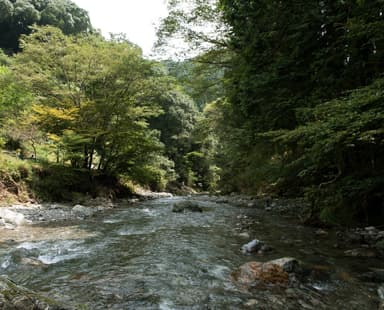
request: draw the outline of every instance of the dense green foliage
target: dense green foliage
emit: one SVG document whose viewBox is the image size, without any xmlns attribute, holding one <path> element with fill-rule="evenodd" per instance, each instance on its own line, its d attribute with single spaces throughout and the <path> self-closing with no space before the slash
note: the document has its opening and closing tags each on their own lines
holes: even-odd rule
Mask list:
<svg viewBox="0 0 384 310">
<path fill-rule="evenodd" d="M 0 94 L 1 146 L 23 158 L 31 158 L 41 163 L 41 168 L 35 170 L 35 178 L 31 178 L 31 185 L 41 197 L 56 199 L 70 199 L 72 192 L 96 193 L 94 180 L 101 176 L 106 179 L 115 180 L 111 184 L 118 188 L 118 177 L 123 182 L 133 182 L 158 190 L 164 190 L 169 182 L 177 181 L 176 185 L 186 181 L 194 172 L 186 157 L 192 151 L 190 138 L 196 119 L 197 111 L 193 101 L 183 93 L 175 80 L 167 76 L 164 67 L 159 63 L 144 59 L 139 48 L 118 36 L 105 40 L 99 36 L 90 34 L 66 35 L 59 29 L 51 26 L 34 26 L 32 34 L 21 36 L 22 51 L 12 57 L 2 56 L 5 61 L 0 71 L 0 82 L 2 86 Z"/>
<path fill-rule="evenodd" d="M 30 33 L 30 26 L 35 25 L 51 25 L 60 28 L 66 34 L 72 34 L 90 31 L 91 26 L 88 13 L 69 0 L 0 0 L 0 47 L 10 53 L 18 51 L 19 47 L 18 42 L 21 34 L 26 34 Z"/>
<path fill-rule="evenodd" d="M 177 1 L 173 1 L 171 12 L 160 30 L 160 38 L 180 34 L 196 48 L 200 46 L 203 39 L 210 43 L 210 50 L 203 55 L 201 65 L 207 68 L 214 63 L 217 72 L 223 72 L 224 95 L 219 92 L 204 112 L 203 123 L 210 123 L 211 131 L 204 129 L 211 139 L 218 141 L 210 151 L 221 172 L 221 188 L 227 191 L 238 191 L 252 193 L 267 192 L 282 195 L 306 195 L 313 204 L 309 220 L 321 219 L 333 223 L 350 223 L 356 220 L 368 222 L 381 221 L 384 215 L 384 198 L 382 190 L 384 181 L 383 142 L 383 103 L 382 83 L 384 48 L 384 15 L 382 1 L 248 1 L 223 0 L 204 2 L 197 0 L 187 7 Z M 197 25 L 216 23 L 215 41 Z"/>
<path fill-rule="evenodd" d="M 264 183 L 273 184 L 279 193 L 292 192 L 300 193 L 305 188 L 312 200 L 314 208 L 324 220 L 336 222 L 350 219 L 371 220 L 383 213 L 383 195 L 380 189 L 383 184 L 383 96 L 381 90 L 382 61 L 384 56 L 382 29 L 384 25 L 381 1 L 335 1 L 310 2 L 248 1 L 242 2 L 222 0 L 221 4 L 226 22 L 231 26 L 229 44 L 234 53 L 232 69 L 226 72 L 229 104 L 226 116 L 241 133 L 236 144 L 230 146 L 229 151 L 239 157 L 232 157 L 232 164 L 226 173 L 240 178 L 241 186 L 253 190 Z M 239 162 L 244 170 L 258 172 L 243 178 L 242 173 L 236 173 Z M 339 211 L 344 214 L 342 219 L 336 219 Z"/>
</svg>

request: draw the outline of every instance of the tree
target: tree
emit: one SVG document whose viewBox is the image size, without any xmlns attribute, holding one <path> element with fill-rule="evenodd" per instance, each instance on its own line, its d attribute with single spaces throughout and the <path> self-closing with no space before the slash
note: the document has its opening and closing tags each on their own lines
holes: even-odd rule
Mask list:
<svg viewBox="0 0 384 310">
<path fill-rule="evenodd" d="M 175 85 L 173 89 L 159 98 L 159 102 L 164 113 L 151 119 L 150 122 L 151 128 L 158 130 L 160 133 L 160 141 L 164 143 L 166 155 L 174 162 L 176 171 L 178 175 L 178 182 L 188 184 L 188 175 L 192 167 L 189 166 L 186 155 L 193 150 L 193 142 L 191 138 L 191 134 L 195 125 L 198 112 L 194 102 L 180 90 Z"/>
<path fill-rule="evenodd" d="M 216 100 L 216 99 L 224 96 L 223 78 L 225 70 L 224 65 L 225 59 L 223 53 L 216 54 L 215 52 L 211 51 L 194 58 L 180 61 L 169 60 L 164 62 L 168 70 L 168 74 L 174 77 L 182 88 L 184 92 L 192 98 L 198 107 L 199 111 L 203 111 L 205 105 Z"/>
<path fill-rule="evenodd" d="M 368 160 L 373 149 L 375 159 L 382 151 L 381 143 L 361 143 L 364 139 L 360 134 L 368 131 L 379 135 L 381 107 L 375 104 L 374 93 L 383 70 L 381 63 L 383 55 L 382 42 L 383 15 L 380 1 L 365 2 L 327 1 L 243 1 L 221 0 L 225 20 L 231 27 L 229 46 L 233 52 L 232 66 L 226 73 L 229 104 L 224 111 L 227 123 L 233 128 L 229 131 L 234 138 L 227 153 L 233 164 L 226 166 L 224 173 L 235 177 L 235 189 L 255 191 L 263 184 L 274 184 L 273 188 L 282 193 L 294 192 L 299 193 L 305 188 L 311 188 L 312 197 L 320 195 L 323 199 L 313 199 L 313 208 L 323 215 L 328 212 L 328 220 L 335 215 L 335 211 L 324 207 L 322 201 L 339 206 L 345 215 L 362 214 L 374 204 L 381 203 L 382 197 L 376 194 L 380 183 L 374 170 L 366 169 L 361 160 Z M 354 204 L 361 205 L 353 210 L 347 206 L 352 201 L 347 197 L 354 197 Z M 284 132 L 280 139 L 270 140 L 273 135 Z M 340 194 L 339 188 L 347 188 L 351 192 L 345 196 L 346 190 Z M 367 198 L 367 193 L 375 197 L 375 202 Z M 340 200 L 331 202 L 329 198 L 338 196 Z M 355 171 L 364 171 L 363 176 Z M 353 137 L 362 140 L 358 143 Z M 351 90 L 353 95 L 346 96 Z M 360 177 L 365 180 L 359 183 Z"/>
<path fill-rule="evenodd" d="M 2 48 L 8 53 L 13 53 L 19 51 L 19 39 L 21 34 L 29 34 L 31 31 L 30 26 L 35 25 L 50 25 L 58 27 L 66 34 L 85 33 L 91 31 L 92 29 L 88 13 L 69 0 L 0 0 L 0 48 Z"/>
<path fill-rule="evenodd" d="M 23 114 L 23 111 L 27 110 L 32 100 L 32 96 L 28 90 L 18 80 L 10 69 L 5 66 L 0 66 L 0 146 L 6 144 L 12 136 L 12 132 L 11 128 L 15 127 L 17 119 Z"/>
<path fill-rule="evenodd" d="M 37 102 L 33 107 L 33 117 L 35 122 L 43 132 L 47 133 L 52 144 L 60 148 L 62 156 L 61 161 L 70 161 L 73 167 L 82 167 L 88 169 L 96 168 L 107 173 L 125 173 L 134 175 L 136 170 L 151 169 L 154 159 L 161 155 L 162 147 L 155 132 L 149 128 L 147 120 L 159 114 L 160 108 L 157 103 L 158 98 L 170 88 L 165 76 L 157 72 L 155 64 L 142 58 L 141 50 L 127 42 L 106 41 L 98 36 L 65 36 L 58 28 L 46 27 L 36 27 L 31 35 L 22 37 L 21 44 L 23 52 L 16 55 L 14 69 L 20 79 L 27 84 L 37 97 Z"/>
<path fill-rule="evenodd" d="M 227 190 L 255 193 L 266 190 L 281 194 L 301 194 L 305 192 L 312 198 L 314 215 L 335 220 L 335 214 L 343 214 L 342 218 L 365 218 L 368 222 L 376 216 L 383 217 L 383 198 L 379 189 L 382 185 L 382 162 L 377 159 L 382 157 L 382 109 L 380 87 L 383 70 L 384 42 L 383 38 L 384 16 L 381 1 L 245 1 L 227 0 L 213 1 L 206 5 L 198 0 L 184 6 L 173 3 L 173 9 L 160 34 L 180 34 L 189 42 L 198 42 L 202 38 L 211 39 L 199 32 L 196 22 L 210 19 L 212 13 L 218 11 L 218 21 L 225 25 L 217 33 L 222 36 L 211 48 L 210 53 L 217 51 L 225 55 L 223 64 L 225 98 L 216 102 L 222 124 L 216 127 L 221 151 L 217 158 L 221 168 L 221 184 Z M 191 10 L 191 18 L 184 11 Z M 210 57 L 210 62 L 217 59 Z"/>
<path fill-rule="evenodd" d="M 226 48 L 224 37 L 227 29 L 222 21 L 222 13 L 219 8 L 217 0 L 210 0 L 206 1 L 200 0 L 190 0 L 186 1 L 176 0 L 172 0 L 168 2 L 168 16 L 163 19 L 157 31 L 158 42 L 155 44 L 157 51 L 167 53 L 167 49 L 171 48 L 172 52 L 180 58 L 190 58 L 202 53 L 207 52 L 213 49 L 217 50 L 217 47 Z"/>
</svg>

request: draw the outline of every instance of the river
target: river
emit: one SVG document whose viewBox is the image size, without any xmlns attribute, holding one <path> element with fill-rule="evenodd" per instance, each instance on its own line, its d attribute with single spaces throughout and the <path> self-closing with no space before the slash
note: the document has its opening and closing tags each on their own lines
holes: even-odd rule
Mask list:
<svg viewBox="0 0 384 310">
<path fill-rule="evenodd" d="M 336 232 L 332 231 L 325 237 L 316 236 L 314 229 L 298 225 L 296 220 L 261 208 L 240 207 L 227 203 L 218 203 L 206 196 L 192 198 L 206 209 L 201 213 L 172 213 L 172 204 L 185 198 L 180 197 L 159 199 L 130 206 L 122 204 L 117 208 L 85 220 L 42 223 L 20 228 L 16 239 L 0 241 L 0 271 L 21 285 L 62 302 L 69 307 L 84 309 L 290 309 L 378 309 L 377 284 L 362 281 L 359 276 L 370 267 L 383 267 L 382 262 L 377 259 L 346 258 L 341 250 L 335 247 Z M 233 283 L 230 276 L 231 271 L 248 261 L 264 261 L 287 256 L 295 257 L 319 271 L 302 284 L 292 288 L 284 289 L 277 288 L 248 290 Z M 272 247 L 274 251 L 262 256 L 243 254 L 240 250 L 241 246 L 254 238 L 262 240 Z"/>
</svg>

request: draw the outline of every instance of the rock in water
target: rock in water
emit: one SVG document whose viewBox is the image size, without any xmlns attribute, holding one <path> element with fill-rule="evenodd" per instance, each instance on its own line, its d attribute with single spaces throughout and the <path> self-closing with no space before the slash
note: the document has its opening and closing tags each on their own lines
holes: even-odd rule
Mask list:
<svg viewBox="0 0 384 310">
<path fill-rule="evenodd" d="M 282 267 L 272 263 L 268 262 L 264 263 L 258 262 L 248 262 L 239 267 L 239 269 L 231 274 L 233 280 L 238 284 L 243 285 L 247 287 L 276 285 L 283 286 L 287 286 L 289 281 L 289 277 L 288 273 L 284 271 Z"/>
<path fill-rule="evenodd" d="M 175 203 L 174 204 L 172 208 L 172 212 L 179 213 L 187 211 L 194 212 L 203 212 L 203 210 L 197 203 L 187 200 L 188 201 L 183 201 Z"/>
<path fill-rule="evenodd" d="M 243 245 L 241 249 L 242 249 L 242 252 L 246 254 L 247 253 L 254 253 L 260 251 L 264 245 L 265 244 L 261 241 L 257 239 L 254 239 L 248 243 Z"/>
<path fill-rule="evenodd" d="M 242 265 L 231 274 L 232 280 L 239 284 L 248 288 L 256 286 L 259 287 L 263 287 L 273 285 L 287 287 L 290 282 L 291 276 L 295 277 L 297 273 L 301 272 L 301 268 L 299 263 L 296 259 L 288 257 L 282 258 L 266 262 L 249 262 Z"/>
<path fill-rule="evenodd" d="M 66 308 L 62 307 L 56 302 L 45 297 L 39 295 L 27 289 L 20 286 L 13 282 L 5 276 L 0 276 L 0 309 L 22 309 L 45 310 L 65 310 Z"/>
</svg>

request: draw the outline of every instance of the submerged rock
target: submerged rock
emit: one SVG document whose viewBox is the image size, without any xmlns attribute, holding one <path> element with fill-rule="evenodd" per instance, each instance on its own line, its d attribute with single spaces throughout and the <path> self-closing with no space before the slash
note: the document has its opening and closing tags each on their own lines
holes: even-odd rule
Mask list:
<svg viewBox="0 0 384 310">
<path fill-rule="evenodd" d="M 19 309 L 48 310 L 65 310 L 65 308 L 61 306 L 56 302 L 20 286 L 13 282 L 5 276 L 0 276 L 0 309 L 15 309 L 15 310 Z"/>
<path fill-rule="evenodd" d="M 174 204 L 172 208 L 172 212 L 179 213 L 186 212 L 184 211 L 197 212 L 203 212 L 203 209 L 195 202 L 187 200 L 188 201 L 183 201 L 175 203 Z"/>
</svg>

